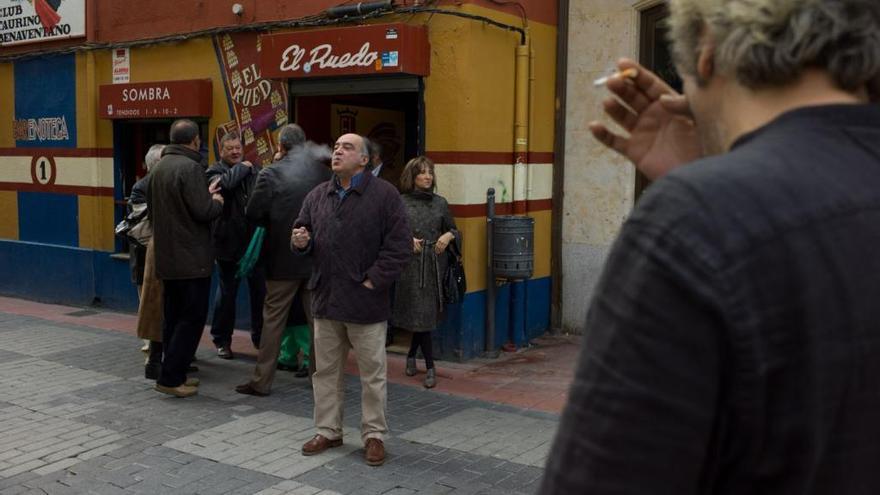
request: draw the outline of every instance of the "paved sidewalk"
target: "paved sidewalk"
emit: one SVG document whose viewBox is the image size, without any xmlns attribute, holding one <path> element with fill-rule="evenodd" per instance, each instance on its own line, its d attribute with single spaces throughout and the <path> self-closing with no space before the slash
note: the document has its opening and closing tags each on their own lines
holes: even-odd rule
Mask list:
<svg viewBox="0 0 880 495">
<path fill-rule="evenodd" d="M 152 391 L 152 382 L 144 379 L 138 339 L 126 332 L 124 315 L 55 306 L 52 318 L 33 315 L 49 306 L 0 297 L 0 494 L 37 493 L 93 493 L 316 494 L 351 493 L 358 494 L 535 493 L 558 420 L 557 414 L 458 396 L 404 384 L 389 383 L 388 416 L 392 431 L 386 442 L 388 457 L 384 467 L 366 467 L 359 437 L 359 385 L 355 376 L 347 377 L 345 446 L 317 456 L 302 457 L 298 447 L 313 434 L 311 389 L 307 379 L 296 379 L 289 373 L 279 373 L 271 397 L 258 398 L 236 394 L 232 388 L 246 379 L 254 364 L 249 359 L 219 360 L 209 346 L 198 352 L 201 384 L 198 396 L 180 400 Z M 517 361 L 532 352 L 504 360 L 448 367 L 449 387 L 465 395 L 494 373 L 505 386 L 521 386 L 529 377 L 517 370 Z M 551 339 L 532 356 L 534 369 L 548 371 L 548 355 L 574 353 L 574 344 Z"/>
<path fill-rule="evenodd" d="M 527 350 L 514 353 L 502 353 L 498 359 L 474 359 L 464 363 L 437 361 L 438 385 L 436 391 L 539 411 L 560 413 L 566 400 L 579 350 L 579 338 L 571 336 L 544 337 L 533 340 L 537 345 Z M 136 315 L 42 303 L 0 296 L 0 311 L 23 316 L 31 316 L 54 322 L 79 325 L 136 335 Z M 419 363 L 420 373 L 411 378 L 404 375 L 405 360 L 402 354 L 388 353 L 388 377 L 391 382 L 421 387 L 424 377 L 423 361 Z M 233 335 L 233 349 L 236 355 L 244 359 L 256 359 L 256 353 L 251 344 L 248 333 L 238 330 Z M 206 349 L 213 349 L 207 327 L 200 343 Z M 355 361 L 352 355 L 346 371 L 350 374 L 358 374 Z"/>
</svg>

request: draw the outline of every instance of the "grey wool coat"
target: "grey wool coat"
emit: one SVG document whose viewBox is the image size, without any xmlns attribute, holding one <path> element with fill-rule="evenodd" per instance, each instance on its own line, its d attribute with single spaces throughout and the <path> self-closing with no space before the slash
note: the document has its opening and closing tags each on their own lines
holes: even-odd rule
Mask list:
<svg viewBox="0 0 880 495">
<path fill-rule="evenodd" d="M 445 304 L 442 298 L 441 284 L 447 267 L 447 252 L 437 256 L 434 251 L 434 244 L 441 235 L 451 231 L 456 239 L 447 247 L 447 251 L 454 250 L 461 252 L 461 236 L 455 224 L 446 199 L 441 196 L 431 193 L 416 191 L 402 195 L 413 238 L 424 239 L 426 243 L 422 253 L 412 253 L 410 261 L 401 276 L 396 286 L 391 321 L 393 326 L 416 332 L 426 332 L 434 330 L 441 319 Z"/>
</svg>

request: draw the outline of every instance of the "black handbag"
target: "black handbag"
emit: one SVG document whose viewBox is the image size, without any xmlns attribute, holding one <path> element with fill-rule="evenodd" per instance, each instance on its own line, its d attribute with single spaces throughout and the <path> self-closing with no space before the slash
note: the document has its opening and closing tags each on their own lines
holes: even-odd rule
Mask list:
<svg viewBox="0 0 880 495">
<path fill-rule="evenodd" d="M 444 302 L 448 304 L 456 304 L 463 301 L 466 291 L 466 283 L 465 272 L 461 261 L 461 257 L 450 250 L 447 250 L 448 262 L 443 282 Z"/>
</svg>

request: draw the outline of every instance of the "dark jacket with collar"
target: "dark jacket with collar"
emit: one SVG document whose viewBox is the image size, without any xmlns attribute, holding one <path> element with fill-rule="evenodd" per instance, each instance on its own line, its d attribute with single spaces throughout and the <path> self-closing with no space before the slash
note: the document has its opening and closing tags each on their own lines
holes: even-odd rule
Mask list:
<svg viewBox="0 0 880 495">
<path fill-rule="evenodd" d="M 318 185 L 330 179 L 331 175 L 330 169 L 324 163 L 330 156 L 328 148 L 309 142 L 304 145 L 296 147 L 283 158 L 260 172 L 246 209 L 246 216 L 251 223 L 266 227 L 267 231 L 261 256 L 266 268 L 266 279 L 273 280 L 309 279 L 313 266 L 310 258 L 293 253 L 290 248 L 291 230 L 307 194 Z"/>
<path fill-rule="evenodd" d="M 880 288 L 880 110 L 877 104 L 806 106 L 784 113 L 762 127 L 738 138 L 728 152 L 678 168 L 651 185 L 627 220 L 607 260 L 587 316 L 583 348 L 566 409 L 547 463 L 541 494 L 594 493 L 676 495 L 786 494 L 849 495 L 877 493 L 880 481 Z"/>
<path fill-rule="evenodd" d="M 209 184 L 219 179 L 220 192 L 224 199 L 222 214 L 215 221 L 213 227 L 213 240 L 215 248 L 215 255 L 217 259 L 227 261 L 238 261 L 244 254 L 249 243 L 255 227 L 248 222 L 245 215 L 245 209 L 260 169 L 257 165 L 249 167 L 241 163 L 230 166 L 219 160 L 206 171 Z"/>
<path fill-rule="evenodd" d="M 130 207 L 131 205 L 146 203 L 149 186 L 150 175 L 147 174 L 135 183 L 132 187 L 128 202 Z"/>
<path fill-rule="evenodd" d="M 222 208 L 219 202 L 212 200 L 208 190 L 208 184 L 203 168 L 199 162 L 201 158 L 198 152 L 181 145 L 169 145 L 164 148 L 162 158 L 150 173 L 150 184 L 147 194 L 148 213 L 152 223 L 156 260 L 156 277 L 163 280 L 188 279 L 210 277 L 214 259 L 211 238 L 210 222 L 220 214 Z"/>
<path fill-rule="evenodd" d="M 335 181 L 331 179 L 312 190 L 306 198 L 294 226 L 305 226 L 310 231 L 312 241 L 308 252 L 314 259 L 313 272 L 308 287 L 313 290 L 312 309 L 314 317 L 361 324 L 375 323 L 387 320 L 390 315 L 390 289 L 412 257 L 412 239 L 404 205 L 397 190 L 387 182 L 376 178 L 366 170 L 363 178 L 342 201 L 337 193 Z M 375 288 L 369 289 L 361 284 L 368 278 Z"/>
<path fill-rule="evenodd" d="M 399 191 L 400 189 L 399 178 L 400 180 L 400 171 L 393 168 L 388 164 L 384 163 L 379 170 L 379 174 L 372 174 L 376 177 L 385 180 L 393 186 Z M 375 169 L 372 169 L 368 172 L 373 173 Z"/>
</svg>

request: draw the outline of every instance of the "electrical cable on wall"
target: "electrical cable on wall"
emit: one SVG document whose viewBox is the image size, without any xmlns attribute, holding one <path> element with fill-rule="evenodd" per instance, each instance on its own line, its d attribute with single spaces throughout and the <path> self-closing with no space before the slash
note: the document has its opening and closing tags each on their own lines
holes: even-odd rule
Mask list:
<svg viewBox="0 0 880 495">
<path fill-rule="evenodd" d="M 86 43 L 60 49 L 49 49 L 4 56 L 0 56 L 0 63 L 49 55 L 58 55 L 86 51 L 141 47 L 167 43 L 182 42 L 195 38 L 220 34 L 250 31 L 270 31 L 280 29 L 318 27 L 346 24 L 356 21 L 362 22 L 389 16 L 416 14 L 433 14 L 453 16 L 478 21 L 502 29 L 515 32 L 520 35 L 521 43 L 525 43 L 526 35 L 525 29 L 498 21 L 484 16 L 434 7 L 416 5 L 407 7 L 397 7 L 390 10 L 378 10 L 357 16 L 330 17 L 325 13 L 295 19 L 280 21 L 268 21 L 238 26 L 227 26 L 152 38 L 112 43 Z"/>
<path fill-rule="evenodd" d="M 507 6 L 512 5 L 517 7 L 520 12 L 521 17 L 524 28 L 528 28 L 528 18 L 525 9 L 521 3 L 516 1 L 504 0 L 488 0 L 497 5 L 503 6 Z"/>
</svg>

